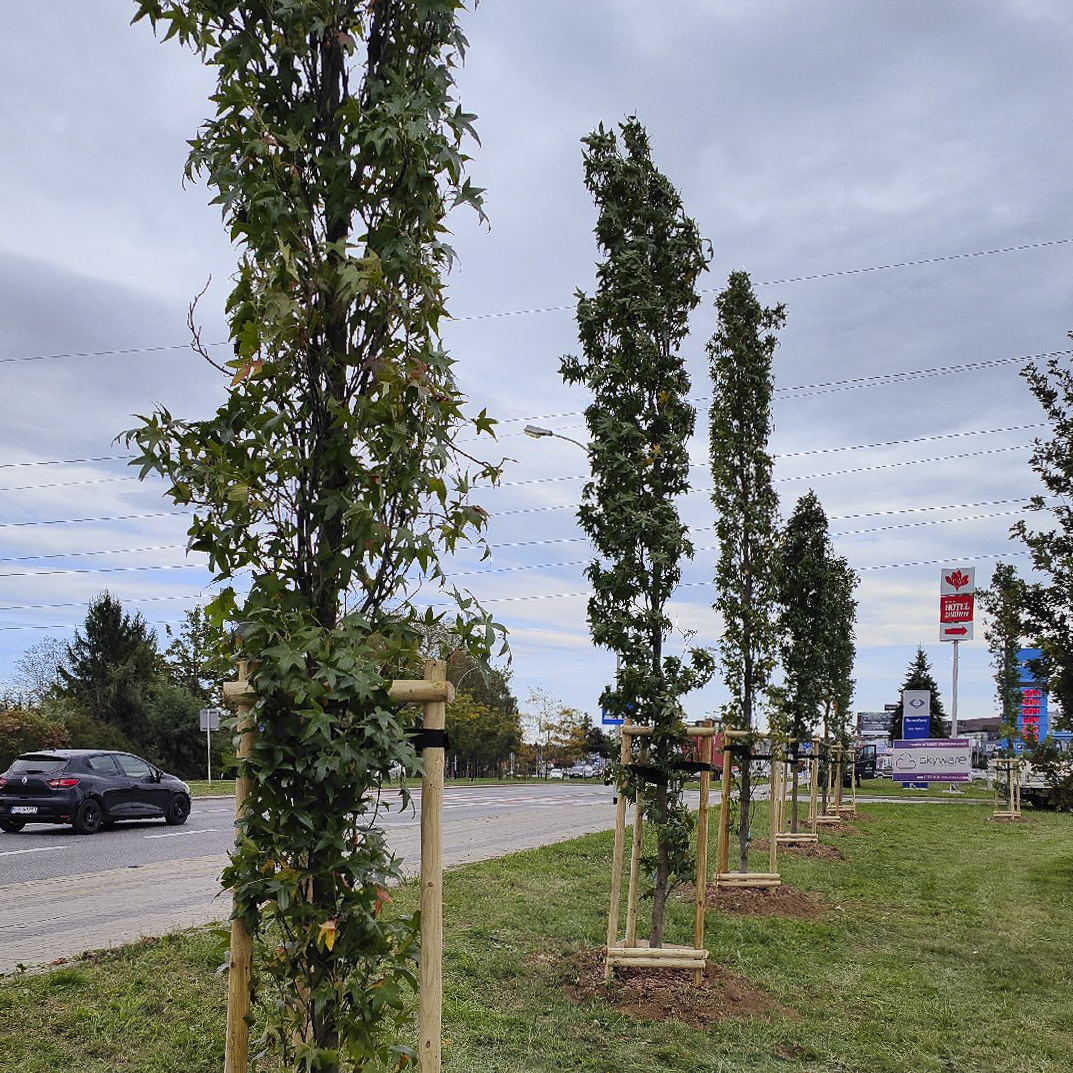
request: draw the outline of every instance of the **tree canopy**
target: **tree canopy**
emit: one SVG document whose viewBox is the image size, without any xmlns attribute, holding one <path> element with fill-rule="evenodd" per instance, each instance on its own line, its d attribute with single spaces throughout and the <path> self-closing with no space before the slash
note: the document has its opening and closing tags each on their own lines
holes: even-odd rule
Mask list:
<svg viewBox="0 0 1073 1073">
<path fill-rule="evenodd" d="M 661 781 L 642 788 L 657 830 L 652 943 L 661 944 L 664 906 L 671 872 L 685 867 L 688 858 L 677 852 L 688 818 L 669 763 L 685 738 L 680 697 L 711 675 L 711 658 L 697 649 L 685 659 L 667 654 L 664 646 L 672 625 L 665 609 L 680 579 L 680 562 L 694 552 L 675 500 L 689 488 L 688 440 L 695 427 L 695 411 L 688 401 L 690 378 L 678 349 L 688 330 L 688 315 L 698 302 L 696 283 L 708 260 L 706 249 L 674 186 L 654 165 L 645 128 L 632 116 L 615 131 L 600 127 L 584 139 L 584 180 L 597 205 L 596 239 L 604 258 L 597 266 L 597 288 L 593 295 L 578 294 L 577 319 L 582 355 L 562 359 L 563 380 L 588 387 L 593 396 L 585 411 L 592 478 L 584 488 L 578 518 L 597 555 L 585 572 L 594 589 L 588 603 L 588 619 L 593 641 L 617 654 L 616 680 L 604 690 L 600 703 L 608 712 L 654 726 L 647 763 L 662 770 Z"/>
</svg>

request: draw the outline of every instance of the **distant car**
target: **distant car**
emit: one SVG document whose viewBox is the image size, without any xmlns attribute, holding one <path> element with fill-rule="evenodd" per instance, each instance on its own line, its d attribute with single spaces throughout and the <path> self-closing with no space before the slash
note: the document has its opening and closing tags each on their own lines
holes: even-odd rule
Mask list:
<svg viewBox="0 0 1073 1073">
<path fill-rule="evenodd" d="M 20 755 L 0 777 L 0 830 L 16 834 L 28 823 L 70 824 L 78 834 L 92 834 L 118 820 L 163 818 L 168 825 L 183 825 L 190 814 L 190 786 L 133 754 L 114 751 L 54 749 Z"/>
<path fill-rule="evenodd" d="M 548 771 L 547 777 L 550 779 L 564 779 L 564 773 L 561 769 L 553 768 Z"/>
</svg>

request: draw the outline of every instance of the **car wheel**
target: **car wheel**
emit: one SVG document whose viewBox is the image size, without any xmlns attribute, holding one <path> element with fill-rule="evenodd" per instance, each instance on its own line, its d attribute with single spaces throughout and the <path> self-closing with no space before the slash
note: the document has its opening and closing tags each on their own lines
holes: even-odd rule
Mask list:
<svg viewBox="0 0 1073 1073">
<path fill-rule="evenodd" d="M 94 834 L 100 830 L 104 821 L 104 815 L 101 805 L 97 800 L 90 798 L 83 801 L 77 808 L 73 821 L 73 829 L 79 834 Z"/>
<path fill-rule="evenodd" d="M 171 825 L 181 825 L 185 823 L 190 813 L 190 802 L 186 795 L 179 793 L 172 796 L 165 816 L 166 824 Z"/>
<path fill-rule="evenodd" d="M 6 817 L 0 817 L 0 829 L 8 833 L 18 833 L 25 825 L 25 821 L 16 820 Z"/>
</svg>

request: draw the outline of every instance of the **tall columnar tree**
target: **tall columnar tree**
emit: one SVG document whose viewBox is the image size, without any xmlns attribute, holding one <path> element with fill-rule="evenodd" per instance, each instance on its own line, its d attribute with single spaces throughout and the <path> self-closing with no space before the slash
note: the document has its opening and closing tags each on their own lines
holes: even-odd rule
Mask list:
<svg viewBox="0 0 1073 1073">
<path fill-rule="evenodd" d="M 304 1069 L 365 1068 L 400 1056 L 391 1026 L 405 1017 L 405 989 L 414 984 L 416 921 L 384 909 L 383 887 L 399 870 L 377 822 L 379 783 L 395 764 L 414 765 L 403 715 L 389 699 L 391 671 L 407 664 L 419 642 L 412 586 L 442 583 L 440 555 L 481 530 L 486 515 L 468 499 L 473 482 L 495 472 L 455 448 L 464 405 L 439 334 L 446 313 L 443 277 L 454 256 L 445 241 L 445 215 L 455 203 L 480 207 L 480 193 L 466 180 L 463 146 L 473 120 L 454 100 L 454 73 L 464 54 L 460 0 L 257 0 L 136 0 L 136 13 L 192 49 L 216 72 L 215 112 L 192 141 L 187 173 L 207 177 L 241 258 L 227 307 L 234 358 L 218 363 L 231 385 L 222 404 L 208 420 L 186 421 L 160 407 L 126 437 L 139 448 L 138 466 L 164 475 L 174 503 L 194 509 L 189 546 L 206 555 L 223 592 L 206 610 L 215 623 L 240 626 L 241 656 L 251 661 L 258 743 L 242 771 L 252 782 L 235 851 L 223 877 L 250 928 L 267 947 L 261 978 L 276 989 L 266 1011 L 265 1042 L 282 1050 L 282 1064 Z M 483 644 L 495 632 L 477 608 L 461 597 L 456 628 Z M 231 582 L 240 574 L 250 590 L 240 605 Z M 483 412 L 474 422 L 479 432 L 491 429 Z"/>
<path fill-rule="evenodd" d="M 906 676 L 899 688 L 897 706 L 892 714 L 888 734 L 893 741 L 902 738 L 903 702 L 902 694 L 906 690 L 927 690 L 931 692 L 929 738 L 949 738 L 949 730 L 945 724 L 945 711 L 939 691 L 926 654 L 919 645 L 917 651 L 907 669 Z"/>
<path fill-rule="evenodd" d="M 671 875 L 687 866 L 687 817 L 672 759 L 685 737 L 680 697 L 711 674 L 711 656 L 695 649 L 685 661 L 664 651 L 671 624 L 665 609 L 680 579 L 680 561 L 693 552 L 675 500 L 690 487 L 687 442 L 694 429 L 695 411 L 687 400 L 690 380 L 678 348 L 687 333 L 688 315 L 698 302 L 696 281 L 708 262 L 705 247 L 694 222 L 686 216 L 679 193 L 652 162 L 647 134 L 635 117 L 620 124 L 621 139 L 602 126 L 584 140 L 585 182 L 599 208 L 595 235 L 605 258 L 597 267 L 597 290 L 591 297 L 578 293 L 577 320 L 583 355 L 562 360 L 564 381 L 589 387 L 594 399 L 585 409 L 592 479 L 585 487 L 578 520 L 594 544 L 598 558 L 586 570 L 594 590 L 587 609 L 593 641 L 617 654 L 619 669 L 600 699 L 607 711 L 653 726 L 647 762 L 655 780 L 635 787 L 658 831 L 651 942 L 662 943 L 664 909 Z"/>
<path fill-rule="evenodd" d="M 1073 368 L 1068 354 L 1051 356 L 1043 366 L 1030 364 L 1021 371 L 1051 427 L 1047 438 L 1035 440 L 1030 463 L 1048 494 L 1033 496 L 1029 504 L 1029 517 L 1017 523 L 1012 530 L 1028 547 L 1033 567 L 1045 580 L 1025 587 L 1026 631 L 1040 642 L 1050 695 L 1057 701 L 1063 723 L 1073 728 L 1073 508 L 1070 504 L 1073 497 Z"/>
<path fill-rule="evenodd" d="M 1018 654 L 1025 631 L 1025 606 L 1026 586 L 1013 565 L 997 561 L 989 586 L 978 593 L 980 605 L 989 617 L 985 633 L 995 677 L 996 695 L 1002 715 L 1002 736 L 1009 743 L 1015 734 L 1020 704 L 1020 669 Z"/>
<path fill-rule="evenodd" d="M 819 625 L 822 641 L 825 725 L 829 728 L 831 738 L 846 748 L 852 743 L 849 728 L 849 712 L 855 685 L 853 670 L 856 653 L 855 632 L 857 604 L 854 592 L 859 579 L 844 557 L 833 556 L 828 560 L 823 599 L 823 614 Z"/>
<path fill-rule="evenodd" d="M 131 614 L 124 611 L 121 602 L 106 591 L 90 601 L 83 627 L 75 632 L 74 640 L 68 645 L 65 663 L 58 668 L 65 694 L 80 705 L 91 718 L 115 727 L 134 743 L 145 743 L 148 732 L 147 713 L 153 685 L 159 668 L 155 634 L 139 611 Z"/>
<path fill-rule="evenodd" d="M 826 515 L 817 496 L 811 490 L 799 499 L 785 527 L 780 544 L 780 652 L 783 671 L 783 711 L 788 733 L 799 742 L 811 736 L 817 723 L 825 695 L 826 654 L 824 650 L 823 623 L 829 586 L 830 542 Z M 791 822 L 795 831 L 797 819 L 796 768 Z"/>
<path fill-rule="evenodd" d="M 752 731 L 759 700 L 768 686 L 776 662 L 777 634 L 775 628 L 778 587 L 775 550 L 778 543 L 778 499 L 772 481 L 772 460 L 767 447 L 771 430 L 772 362 L 779 329 L 786 323 L 784 306 L 764 308 L 757 299 L 746 271 L 731 273 L 727 288 L 717 297 L 718 327 L 707 346 L 713 391 L 710 412 L 710 459 L 713 481 L 712 495 L 720 552 L 715 579 L 716 592 L 715 609 L 721 613 L 724 625 L 719 647 L 725 683 L 731 698 L 724 715 L 731 726 Z M 742 766 L 740 849 L 741 869 L 747 871 L 750 799 L 750 764 Z"/>
</svg>

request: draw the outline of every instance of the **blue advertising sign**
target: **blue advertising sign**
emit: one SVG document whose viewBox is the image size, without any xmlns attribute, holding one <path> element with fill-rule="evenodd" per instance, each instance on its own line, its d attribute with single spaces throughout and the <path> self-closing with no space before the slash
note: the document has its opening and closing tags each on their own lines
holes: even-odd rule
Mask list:
<svg viewBox="0 0 1073 1073">
<path fill-rule="evenodd" d="M 1039 648 L 1023 648 L 1018 651 L 1017 656 L 1019 665 L 1020 697 L 1017 725 L 1019 740 L 1014 743 L 1015 752 L 1019 753 L 1023 751 L 1026 742 L 1039 741 L 1047 737 L 1049 728 L 1048 720 L 1046 683 L 1035 675 L 1029 665 L 1030 661 L 1039 660 L 1042 654 Z"/>
<path fill-rule="evenodd" d="M 930 720 L 930 690 L 904 690 L 903 697 L 902 738 L 907 740 L 924 739 L 929 738 Z"/>
</svg>

